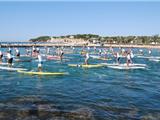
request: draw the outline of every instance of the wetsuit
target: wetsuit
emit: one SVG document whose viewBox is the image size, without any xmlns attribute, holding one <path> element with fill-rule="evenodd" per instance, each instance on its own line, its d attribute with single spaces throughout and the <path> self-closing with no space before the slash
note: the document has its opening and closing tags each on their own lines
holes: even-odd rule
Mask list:
<svg viewBox="0 0 160 120">
<path fill-rule="evenodd" d="M 8 54 L 7 52 L 8 63 L 11 64 L 12 64 L 13 60 L 13 58 L 10 52 Z"/>
<path fill-rule="evenodd" d="M 0 61 L 2 61 L 3 54 L 0 50 Z"/>
<path fill-rule="evenodd" d="M 117 52 L 116 56 L 118 64 L 120 61 L 120 56 L 118 52 Z"/>
</svg>

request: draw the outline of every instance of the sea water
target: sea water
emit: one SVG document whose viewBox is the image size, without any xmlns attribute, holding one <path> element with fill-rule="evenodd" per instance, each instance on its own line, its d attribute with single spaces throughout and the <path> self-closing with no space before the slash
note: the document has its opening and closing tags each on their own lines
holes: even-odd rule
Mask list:
<svg viewBox="0 0 160 120">
<path fill-rule="evenodd" d="M 146 64 L 148 68 L 141 70 L 118 70 L 105 67 L 97 68 L 93 68 L 89 69 L 77 67 L 69 67 L 68 64 L 77 63 L 75 64 L 84 63 L 84 58 L 79 53 L 81 48 L 76 48 L 72 54 L 65 54 L 66 60 L 62 61 L 62 62 L 54 60 L 47 61 L 43 63 L 43 71 L 52 72 L 68 72 L 68 75 L 60 76 L 52 76 L 32 75 L 22 74 L 15 71 L 10 71 L 0 70 L 0 119 L 25 119 L 29 120 L 32 119 L 36 120 L 41 119 L 45 119 L 76 120 L 92 120 L 123 119 L 123 120 L 130 119 L 160 119 L 160 63 L 158 62 L 149 61 L 148 59 L 134 57 L 133 62 L 136 63 Z M 25 68 L 29 70 L 36 71 L 38 63 L 33 59 L 32 62 L 14 62 L 14 67 Z M 113 57 L 111 61 L 105 61 L 93 59 L 89 59 L 89 63 L 95 64 L 105 62 L 112 63 L 116 61 Z M 152 52 L 152 56 L 160 56 L 159 50 L 153 48 Z M 21 54 L 25 54 L 25 49 L 20 47 Z M 144 51 L 144 56 L 147 56 L 147 49 L 143 49 Z M 138 49 L 133 49 L 134 53 L 138 53 Z M 121 62 L 126 62 L 125 58 L 121 58 Z M 23 57 L 20 59 L 28 59 L 27 57 Z M 1 50 L 6 51 L 3 47 Z M 115 50 L 119 50 L 116 47 Z"/>
</svg>

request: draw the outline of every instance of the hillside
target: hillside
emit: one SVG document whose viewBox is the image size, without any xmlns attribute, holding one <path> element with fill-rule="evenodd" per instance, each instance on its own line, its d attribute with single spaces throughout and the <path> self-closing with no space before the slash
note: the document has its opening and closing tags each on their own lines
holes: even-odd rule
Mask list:
<svg viewBox="0 0 160 120">
<path fill-rule="evenodd" d="M 81 44 L 103 44 L 101 45 L 106 44 L 133 44 L 137 45 L 142 44 L 148 45 L 153 44 L 160 44 L 160 37 L 157 33 L 157 35 L 149 36 L 105 36 L 105 37 L 97 35 L 91 34 L 76 34 L 78 35 L 74 35 L 58 36 L 41 36 L 37 38 L 33 38 L 28 41 L 33 42 L 47 42 L 60 43 L 64 43 Z"/>
</svg>

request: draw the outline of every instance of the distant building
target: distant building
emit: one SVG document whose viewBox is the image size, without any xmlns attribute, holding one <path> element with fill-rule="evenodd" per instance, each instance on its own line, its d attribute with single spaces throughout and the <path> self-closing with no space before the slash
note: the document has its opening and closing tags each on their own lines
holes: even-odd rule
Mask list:
<svg viewBox="0 0 160 120">
<path fill-rule="evenodd" d="M 74 39 L 74 35 L 73 37 L 72 35 L 68 38 L 73 39 Z"/>
<path fill-rule="evenodd" d="M 154 45 L 159 43 L 155 42 L 151 42 L 150 44 Z"/>
<path fill-rule="evenodd" d="M 101 42 L 97 39 L 99 38 L 90 38 L 89 41 L 95 44 L 99 43 Z"/>
<path fill-rule="evenodd" d="M 133 41 L 129 42 L 132 44 L 133 44 Z"/>
</svg>

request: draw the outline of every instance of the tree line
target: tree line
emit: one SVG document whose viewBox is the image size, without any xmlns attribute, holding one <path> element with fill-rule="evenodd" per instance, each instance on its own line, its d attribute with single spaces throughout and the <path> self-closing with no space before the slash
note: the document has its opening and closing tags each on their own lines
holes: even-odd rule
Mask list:
<svg viewBox="0 0 160 120">
<path fill-rule="evenodd" d="M 145 45 L 150 44 L 160 44 L 160 35 L 157 34 L 152 36 L 101 36 L 93 34 L 78 34 L 76 35 L 57 36 L 42 36 L 35 38 L 30 39 L 29 41 L 32 42 L 49 42 L 52 38 L 53 40 L 57 38 L 62 39 L 68 39 L 66 38 L 73 39 L 82 39 L 91 43 L 95 43 L 96 45 L 96 43 L 105 44 L 147 44 Z"/>
</svg>

